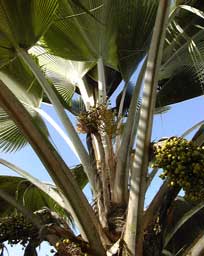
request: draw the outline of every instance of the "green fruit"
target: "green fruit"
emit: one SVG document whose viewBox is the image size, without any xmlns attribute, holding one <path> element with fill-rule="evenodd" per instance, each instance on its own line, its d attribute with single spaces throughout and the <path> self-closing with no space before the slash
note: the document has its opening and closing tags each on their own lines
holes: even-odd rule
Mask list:
<svg viewBox="0 0 204 256">
<path fill-rule="evenodd" d="M 204 147 L 197 147 L 191 140 L 190 142 L 182 138 L 175 137 L 170 139 L 160 147 L 156 148 L 154 165 L 164 170 L 160 176 L 160 178 L 164 179 L 169 178 L 171 186 L 181 186 L 185 192 L 187 199 L 193 201 L 202 200 L 204 195 L 200 191 L 202 190 L 204 183 Z"/>
</svg>

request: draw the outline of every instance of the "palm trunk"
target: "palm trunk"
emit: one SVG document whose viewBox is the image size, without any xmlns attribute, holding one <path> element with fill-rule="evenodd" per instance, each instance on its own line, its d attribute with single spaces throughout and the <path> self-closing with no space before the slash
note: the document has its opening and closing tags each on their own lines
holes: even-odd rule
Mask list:
<svg viewBox="0 0 204 256">
<path fill-rule="evenodd" d="M 121 141 L 119 149 L 117 153 L 116 168 L 116 172 L 114 182 L 114 188 L 113 201 L 118 204 L 121 205 L 126 204 L 128 200 L 128 184 L 129 174 L 130 176 L 129 170 L 130 164 L 129 164 L 133 145 L 135 138 L 134 134 L 135 135 L 138 123 L 138 113 L 137 108 L 139 100 L 139 95 L 141 90 L 143 78 L 146 67 L 146 60 L 143 65 L 142 69 L 139 75 L 136 86 L 134 90 L 132 98 L 128 115 L 127 123 L 121 139 Z"/>
<path fill-rule="evenodd" d="M 202 231 L 201 234 L 199 234 L 197 238 L 193 243 L 192 245 L 191 245 L 185 250 L 184 255 L 195 256 L 203 256 L 204 254 L 204 235 Z"/>
<path fill-rule="evenodd" d="M 86 83 L 86 82 L 81 79 L 80 78 L 77 82 L 77 84 L 79 88 L 81 95 L 82 98 L 86 108 L 86 110 L 89 110 L 91 106 L 92 108 L 94 105 L 94 98 L 93 93 L 89 87 Z"/>
<path fill-rule="evenodd" d="M 107 230 L 108 228 L 108 223 L 107 218 L 108 212 L 110 205 L 110 196 L 109 185 L 108 187 L 109 181 L 108 174 L 106 168 L 105 154 L 104 151 L 100 136 L 99 134 L 94 134 L 92 135 L 93 141 L 92 139 L 95 154 L 96 164 L 98 174 L 97 181 L 97 193 L 96 197 L 98 209 L 98 213 L 99 219 L 103 227 Z"/>
<path fill-rule="evenodd" d="M 106 99 L 106 84 L 105 77 L 104 66 L 102 58 L 99 58 L 97 65 L 98 69 L 98 100 L 99 104 L 104 103 L 106 103 L 104 102 L 108 99 Z"/>
<path fill-rule="evenodd" d="M 164 38 L 168 17 L 168 13 L 171 0 L 161 0 L 158 9 L 153 35 L 148 58 L 146 74 L 145 74 L 143 98 L 138 129 L 137 138 L 136 151 L 133 162 L 133 166 L 131 180 L 130 196 L 129 201 L 127 219 L 124 240 L 127 246 L 127 250 L 133 255 L 143 255 L 143 217 L 144 201 L 146 189 L 146 183 L 148 164 L 148 156 L 151 134 L 154 107 L 155 103 L 158 72 L 161 61 L 161 55 L 164 42 Z"/>
</svg>

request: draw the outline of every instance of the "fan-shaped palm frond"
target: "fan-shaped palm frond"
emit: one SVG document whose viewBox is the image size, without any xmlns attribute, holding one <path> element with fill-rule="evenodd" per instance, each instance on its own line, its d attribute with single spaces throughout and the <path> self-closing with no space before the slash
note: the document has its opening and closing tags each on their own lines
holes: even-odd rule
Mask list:
<svg viewBox="0 0 204 256">
<path fill-rule="evenodd" d="M 178 5 L 171 15 L 166 37 L 166 40 L 160 73 L 156 106 L 159 107 L 175 103 L 199 96 L 204 93 L 203 86 L 203 69 L 204 61 L 203 35 L 204 16 L 201 10 L 203 10 L 204 6 L 202 1 L 193 1 L 187 5 Z M 199 10 L 195 8 L 199 6 Z"/>
<path fill-rule="evenodd" d="M 18 128 L 15 124 L 5 112 L 3 109 L 0 109 L 0 147 L 2 151 L 6 152 L 15 151 L 19 149 L 20 149 L 27 144 L 27 141 Z M 2 115 L 4 116 L 3 121 L 2 119 Z"/>
<path fill-rule="evenodd" d="M 9 0 L 0 0 L 0 30 L 5 36 L 14 46 L 18 46 L 27 49 L 34 45 L 45 32 L 49 27 L 52 21 L 53 15 L 56 10 L 57 6 L 57 0 L 33 0 L 29 1 L 23 0 L 15 0 L 17 1 Z"/>
<path fill-rule="evenodd" d="M 154 23 L 157 7 L 159 1 L 131 1 L 103 1 L 99 0 L 89 1 L 79 1 L 79 4 L 83 4 L 83 7 L 90 11 L 95 18 L 83 12 L 80 6 L 65 0 L 59 2 L 59 7 L 57 11 L 52 25 L 44 37 L 44 42 L 54 54 L 65 58 L 74 60 L 95 61 L 102 57 L 105 65 L 111 66 L 116 69 L 120 69 L 125 80 L 128 80 L 138 64 L 146 53 Z"/>
<path fill-rule="evenodd" d="M 39 107 L 40 104 L 42 99 L 42 90 L 35 78 L 27 67 L 17 58 L 15 60 L 11 62 L 7 65 L 0 69 L 0 78 L 3 82 L 7 84 L 7 85 L 24 104 L 32 105 L 34 107 Z"/>
<path fill-rule="evenodd" d="M 60 56 L 68 59 L 77 60 L 83 60 L 87 61 L 93 60 L 97 60 L 98 56 L 105 54 L 113 47 L 106 47 L 111 45 L 111 40 L 114 34 L 110 35 L 111 26 L 107 27 L 105 20 L 107 16 L 107 1 L 103 1 L 99 0 L 90 2 L 91 1 L 83 1 L 83 3 L 79 2 L 88 10 L 99 20 L 101 21 L 100 23 L 93 19 L 91 15 L 82 14 L 82 10 L 80 6 L 75 4 L 70 1 L 66 1 L 62 0 L 64 1 L 60 1 L 59 7 L 56 13 L 55 17 L 54 22 L 47 33 L 46 33 L 44 38 L 46 43 L 49 47 L 53 53 Z M 111 56 L 114 56 L 114 60 L 115 58 L 116 52 L 113 50 Z M 106 42 L 102 39 L 106 36 Z M 108 11 L 112 13 L 111 7 Z M 52 41 L 53 37 L 55 37 L 55 41 Z M 98 36 L 95 36 L 96 30 Z M 113 62 L 111 59 L 110 57 L 110 61 Z"/>
<path fill-rule="evenodd" d="M 39 107 L 42 100 L 42 90 L 32 74 L 20 60 L 17 57 L 14 61 L 3 67 L 0 71 L 0 79 L 5 82 L 8 86 L 15 94 L 28 110 L 31 114 L 35 123 L 38 124 L 38 127 L 43 130 L 45 135 L 48 136 L 48 131 L 42 119 L 38 113 L 34 109 Z M 8 114 L 0 107 L 0 144 L 1 150 L 6 151 L 14 151 L 19 149 L 26 145 L 27 141 L 19 129 L 16 125 L 10 118 Z"/>
<path fill-rule="evenodd" d="M 57 91 L 61 97 L 63 104 L 67 109 L 70 105 L 70 102 L 76 87 L 80 90 L 84 90 L 80 87 L 84 85 L 83 78 L 86 74 L 95 64 L 95 62 L 83 62 L 67 60 L 57 56 L 52 55 L 46 52 L 46 50 L 41 47 L 33 47 L 29 51 L 37 57 L 40 65 L 44 70 L 46 76 L 49 80 L 55 87 Z"/>
<path fill-rule="evenodd" d="M 14 53 L 11 45 L 7 39 L 6 38 L 4 34 L 0 31 L 0 68 L 1 68 L 9 62 L 15 58 L 15 54 Z"/>
<path fill-rule="evenodd" d="M 64 215 L 65 214 L 63 209 L 52 199 L 46 194 L 27 180 L 24 178 L 12 176 L 5 176 L 1 175 L 0 178 L 0 189 L 7 193 L 14 198 L 16 198 L 17 202 L 21 203 L 22 204 L 32 212 L 40 209 L 43 207 L 47 207 L 52 210 Z M 0 216 L 4 216 L 11 215 L 15 212 L 13 206 L 4 201 L 3 201 L 1 202 L 2 206 L 0 210 Z"/>
</svg>

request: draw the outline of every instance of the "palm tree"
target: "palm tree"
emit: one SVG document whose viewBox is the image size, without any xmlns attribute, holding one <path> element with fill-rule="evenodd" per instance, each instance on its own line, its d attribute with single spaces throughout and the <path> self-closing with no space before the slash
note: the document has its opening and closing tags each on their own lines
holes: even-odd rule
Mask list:
<svg viewBox="0 0 204 256">
<path fill-rule="evenodd" d="M 95 0 L 91 1 L 61 0 L 0 0 L 0 134 L 0 148 L 7 152 L 21 149 L 28 142 L 33 148 L 56 185 L 45 184 L 34 178 L 29 173 L 2 159 L 0 162 L 20 174 L 23 178 L 1 177 L 1 184 L 0 196 L 7 202 L 2 209 L 2 227 L 13 225 L 13 229 L 2 232 L 1 241 L 22 242 L 26 245 L 25 255 L 36 255 L 35 248 L 45 239 L 58 250 L 57 255 L 156 255 L 180 253 L 184 245 L 178 243 L 175 252 L 171 243 L 178 233 L 180 227 L 185 224 L 202 209 L 203 204 L 186 202 L 189 207 L 183 207 L 179 200 L 173 203 L 182 186 L 169 186 L 169 178 L 162 186 L 148 208 L 144 211 L 144 199 L 147 187 L 156 173 L 155 168 L 148 174 L 148 166 L 154 155 L 150 154 L 152 121 L 154 113 L 168 109 L 168 105 L 199 96 L 203 94 L 203 49 L 202 45 L 203 29 L 203 1 L 177 1 L 173 6 L 169 0 L 151 0 L 145 1 L 135 0 L 121 1 Z M 71 148 L 81 164 L 72 169 L 67 166 L 52 143 L 44 119 L 50 122 Z M 43 101 L 54 107 L 64 127 L 65 132 L 40 108 Z M 194 249 L 192 245 L 199 242 L 201 231 L 196 229 L 195 235 L 188 239 L 188 248 L 185 248 L 185 256 Z M 115 107 L 110 107 L 111 97 L 123 80 L 125 84 L 122 92 L 117 98 Z M 86 183 L 90 183 L 93 199 L 93 206 L 89 204 L 82 191 Z M 170 209 L 173 213 L 181 210 L 173 229 L 168 230 Z M 140 64 L 142 65 L 135 87 L 130 83 L 131 77 Z M 67 110 L 74 114 L 79 122 L 76 130 L 71 122 Z M 88 152 L 79 137 L 78 132 L 86 133 Z M 70 228 L 70 221 L 78 227 L 81 236 L 76 236 Z M 34 205 L 29 199 L 32 192 L 39 204 Z M 17 219 L 23 232 L 15 233 Z M 27 208 L 22 205 L 27 194 Z M 14 207 L 16 215 L 8 216 Z M 160 232 L 153 232 L 156 225 Z"/>
</svg>

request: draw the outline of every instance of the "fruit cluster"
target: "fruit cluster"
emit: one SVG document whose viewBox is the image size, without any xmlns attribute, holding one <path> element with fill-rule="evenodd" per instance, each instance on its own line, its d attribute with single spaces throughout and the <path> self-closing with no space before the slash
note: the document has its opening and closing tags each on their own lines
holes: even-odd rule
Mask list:
<svg viewBox="0 0 204 256">
<path fill-rule="evenodd" d="M 200 147 L 196 146 L 193 142 L 179 137 L 172 137 L 164 142 L 163 146 L 155 146 L 155 159 L 153 167 L 162 168 L 164 172 L 159 176 L 163 179 L 169 178 L 170 186 L 178 186 L 182 187 L 185 193 L 186 199 L 193 201 L 197 201 L 204 200 L 204 147 Z"/>
<path fill-rule="evenodd" d="M 64 240 L 57 242 L 56 244 L 57 254 L 56 252 L 55 256 L 61 256 L 59 255 L 68 256 L 88 256 L 88 253 L 84 252 L 87 248 L 87 245 L 85 244 L 81 245 L 78 243 L 73 243 L 75 242 L 68 240 L 70 239 L 64 239 Z"/>
<path fill-rule="evenodd" d="M 109 135 L 111 135 L 115 133 L 117 125 L 116 122 L 115 118 L 115 114 L 112 110 L 108 109 L 108 107 L 107 103 L 105 103 L 99 105 L 95 107 L 91 107 L 89 111 L 83 112 L 79 114 L 77 128 L 78 132 L 85 133 L 90 133 L 105 132 Z"/>
<path fill-rule="evenodd" d="M 30 220 L 20 213 L 16 213 L 15 215 L 12 215 L 8 217 L 1 217 L 0 220 L 0 244 L 5 242 L 7 240 L 10 245 L 14 245 L 19 243 L 23 246 L 25 247 L 30 240 L 34 241 L 34 240 L 38 241 L 39 237 L 39 230 Z M 39 218 L 43 228 L 43 225 L 54 223 L 58 223 L 61 224 L 60 219 L 56 217 L 56 213 L 55 215 L 47 208 L 45 207 L 33 213 Z"/>
<path fill-rule="evenodd" d="M 37 237 L 38 233 L 38 231 L 36 227 L 27 221 L 27 220 L 23 215 L 19 214 L 14 216 L 8 217 L 4 217 L 0 218 L 0 242 L 8 241 L 9 244 L 13 245 L 19 243 L 24 246 L 32 239 L 33 240 Z"/>
</svg>

